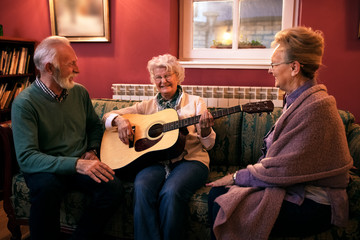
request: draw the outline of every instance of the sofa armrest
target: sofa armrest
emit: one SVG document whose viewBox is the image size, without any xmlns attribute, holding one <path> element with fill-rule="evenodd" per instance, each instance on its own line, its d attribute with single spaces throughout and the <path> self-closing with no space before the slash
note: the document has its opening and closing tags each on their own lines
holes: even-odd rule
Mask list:
<svg viewBox="0 0 360 240">
<path fill-rule="evenodd" d="M 347 191 L 349 198 L 349 204 L 350 216 L 351 218 L 355 216 L 358 218 L 360 217 L 360 176 L 357 174 L 353 172 L 350 172 L 350 181 L 348 186 Z"/>
<path fill-rule="evenodd" d="M 351 156 L 353 157 L 354 165 L 356 168 L 360 169 L 360 125 L 353 123 L 349 128 L 347 134 L 347 136 L 348 144 Z"/>
<path fill-rule="evenodd" d="M 359 169 L 360 169 L 360 127 L 359 125 L 355 123 L 355 118 L 353 114 L 351 112 L 342 110 L 338 110 L 340 116 L 343 122 L 345 130 L 349 148 L 351 156 L 353 157 L 354 162 L 354 166 Z"/>
<path fill-rule="evenodd" d="M 0 153 L 3 159 L 3 181 L 4 185 L 3 187 L 4 207 L 5 211 L 11 208 L 11 202 L 10 198 L 12 194 L 12 179 L 15 174 L 19 171 L 19 167 L 16 158 L 13 140 L 12 128 L 8 127 L 0 127 L 0 136 L 1 148 Z"/>
</svg>

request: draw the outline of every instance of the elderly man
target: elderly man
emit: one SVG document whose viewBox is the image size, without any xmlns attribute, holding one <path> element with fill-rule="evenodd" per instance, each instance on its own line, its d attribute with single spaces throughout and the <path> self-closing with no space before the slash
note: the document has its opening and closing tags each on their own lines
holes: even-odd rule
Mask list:
<svg viewBox="0 0 360 240">
<path fill-rule="evenodd" d="M 104 226 L 118 205 L 122 194 L 122 187 L 119 179 L 114 176 L 113 170 L 99 160 L 97 153 L 100 145 L 102 134 L 102 123 L 94 111 L 88 92 L 83 86 L 74 83 L 74 79 L 79 72 L 76 55 L 68 40 L 62 37 L 53 36 L 45 39 L 39 44 L 34 53 L 34 62 L 40 73 L 32 85 L 23 91 L 17 96 L 12 105 L 12 122 L 17 159 L 21 170 L 24 175 L 26 183 L 30 190 L 31 203 L 30 220 L 30 231 L 32 239 L 59 239 L 60 231 L 59 212 L 61 200 L 66 193 L 74 189 L 85 193 L 91 200 L 91 204 L 84 212 L 73 235 L 73 239 L 101 239 Z"/>
</svg>

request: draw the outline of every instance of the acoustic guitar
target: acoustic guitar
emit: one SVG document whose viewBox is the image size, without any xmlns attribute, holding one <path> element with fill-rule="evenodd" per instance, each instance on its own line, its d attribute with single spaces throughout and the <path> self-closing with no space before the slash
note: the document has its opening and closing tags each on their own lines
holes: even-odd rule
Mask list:
<svg viewBox="0 0 360 240">
<path fill-rule="evenodd" d="M 117 128 L 113 128 L 105 131 L 102 140 L 100 154 L 101 161 L 105 163 L 114 170 L 126 167 L 134 169 L 143 167 L 155 161 L 168 160 L 176 157 L 180 155 L 184 148 L 187 131 L 186 127 L 195 124 L 199 123 L 200 115 L 179 120 L 176 110 L 172 109 L 166 109 L 150 115 L 132 114 L 126 114 L 121 116 L 127 118 L 132 126 L 134 133 L 134 138 L 129 145 L 123 143 L 118 136 Z M 214 119 L 239 112 L 254 113 L 272 112 L 274 108 L 273 101 L 260 101 L 218 110 L 211 112 Z"/>
</svg>

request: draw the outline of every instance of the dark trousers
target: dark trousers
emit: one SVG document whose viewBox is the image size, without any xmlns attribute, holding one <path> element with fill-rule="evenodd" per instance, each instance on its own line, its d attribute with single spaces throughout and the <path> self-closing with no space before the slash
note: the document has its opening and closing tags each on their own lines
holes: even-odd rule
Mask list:
<svg viewBox="0 0 360 240">
<path fill-rule="evenodd" d="M 304 237 L 319 233 L 328 229 L 331 227 L 331 206 L 317 203 L 309 199 L 305 198 L 304 202 L 300 206 L 287 201 L 283 201 L 278 218 L 277 219 L 270 235 L 280 237 Z M 217 197 L 228 192 L 228 188 L 222 187 L 215 187 L 210 190 L 208 201 L 209 215 L 211 230 L 211 239 L 216 239 L 213 230 L 213 226 L 220 207 L 215 201 Z"/>
<path fill-rule="evenodd" d="M 167 240 L 186 239 L 186 219 L 188 211 L 188 203 L 193 193 L 204 184 L 208 176 L 208 168 L 202 163 L 198 161 L 181 160 L 170 166 L 171 170 L 170 175 L 165 179 L 166 172 L 163 165 L 159 164 L 155 164 L 144 169 L 137 174 L 134 184 L 134 233 L 135 239 L 142 240 L 155 240 L 160 239 Z"/>
<path fill-rule="evenodd" d="M 117 178 L 108 182 L 97 183 L 88 176 L 79 174 L 67 175 L 58 175 L 50 173 L 36 173 L 34 174 L 24 174 L 25 180 L 30 190 L 30 199 L 31 203 L 30 218 L 29 222 L 31 239 L 36 240 L 47 240 L 52 239 L 56 240 L 60 238 L 60 208 L 61 202 L 65 194 L 72 190 L 77 190 L 82 192 L 91 199 L 90 207 L 86 208 L 81 218 L 75 231 L 72 236 L 72 239 L 101 239 L 102 232 L 107 222 L 116 209 L 120 204 L 121 197 L 123 192 L 120 180 Z"/>
</svg>

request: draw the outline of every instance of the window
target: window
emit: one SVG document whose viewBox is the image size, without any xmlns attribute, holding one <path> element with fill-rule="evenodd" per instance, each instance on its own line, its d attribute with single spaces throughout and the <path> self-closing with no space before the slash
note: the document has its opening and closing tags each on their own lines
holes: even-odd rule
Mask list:
<svg viewBox="0 0 360 240">
<path fill-rule="evenodd" d="M 298 25 L 297 24 L 298 0 L 206 0 L 180 0 L 180 58 L 181 62 L 184 67 L 207 68 L 242 68 L 263 69 L 268 68 L 272 51 L 270 45 L 273 40 L 275 33 L 283 29 Z"/>
</svg>

